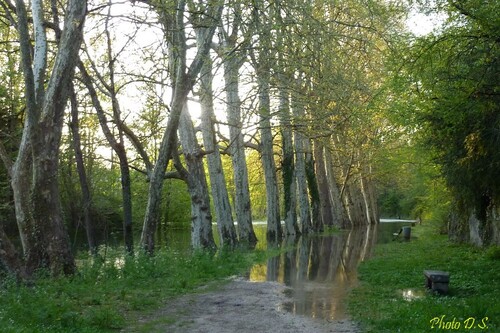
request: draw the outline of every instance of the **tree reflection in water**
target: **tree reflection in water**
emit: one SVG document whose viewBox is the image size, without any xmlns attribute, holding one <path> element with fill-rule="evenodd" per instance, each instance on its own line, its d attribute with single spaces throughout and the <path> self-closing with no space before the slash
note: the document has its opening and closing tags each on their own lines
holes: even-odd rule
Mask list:
<svg viewBox="0 0 500 333">
<path fill-rule="evenodd" d="M 290 287 L 288 294 L 290 298 L 289 302 L 283 304 L 283 308 L 292 313 L 330 320 L 341 320 L 346 318 L 346 297 L 348 293 L 357 283 L 357 267 L 360 262 L 370 256 L 376 241 L 377 226 L 370 226 L 326 236 L 309 236 L 298 239 L 290 238 L 286 239 L 283 245 L 294 249 L 268 260 L 267 265 L 257 265 L 252 268 L 249 275 L 250 281 L 277 281 Z M 275 247 L 275 244 L 268 244 L 268 247 Z"/>
</svg>

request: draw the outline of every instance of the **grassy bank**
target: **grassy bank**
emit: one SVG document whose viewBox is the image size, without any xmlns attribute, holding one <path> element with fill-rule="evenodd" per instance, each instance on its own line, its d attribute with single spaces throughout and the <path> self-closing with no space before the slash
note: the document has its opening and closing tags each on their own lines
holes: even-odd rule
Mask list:
<svg viewBox="0 0 500 333">
<path fill-rule="evenodd" d="M 17 285 L 15 281 L 0 277 L 0 333 L 85 332 L 114 332 L 132 322 L 135 318 L 159 307 L 167 298 L 191 291 L 202 284 L 244 272 L 254 263 L 263 261 L 268 254 L 261 251 L 247 252 L 237 251 L 224 253 L 213 256 L 208 254 L 182 255 L 166 252 L 159 252 L 155 257 L 141 256 L 123 259 L 120 255 L 107 255 L 107 259 L 92 263 L 92 260 L 82 260 L 78 275 L 55 279 L 39 277 L 33 286 Z"/>
<path fill-rule="evenodd" d="M 351 294 L 349 301 L 349 308 L 353 318 L 362 324 L 366 332 L 389 332 L 416 333 L 441 331 L 466 332 L 500 332 L 500 268 L 499 247 L 487 250 L 479 249 L 466 245 L 459 245 L 449 242 L 446 235 L 439 235 L 436 229 L 431 224 L 412 227 L 412 236 L 416 237 L 409 242 L 394 242 L 378 245 L 375 251 L 374 257 L 362 264 L 359 270 L 360 285 Z M 447 296 L 435 295 L 425 289 L 423 269 L 442 270 L 450 272 L 450 290 Z"/>
</svg>

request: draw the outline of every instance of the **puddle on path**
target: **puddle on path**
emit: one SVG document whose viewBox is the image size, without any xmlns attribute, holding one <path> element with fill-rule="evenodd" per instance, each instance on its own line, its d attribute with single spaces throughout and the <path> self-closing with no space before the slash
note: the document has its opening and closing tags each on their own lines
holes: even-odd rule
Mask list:
<svg viewBox="0 0 500 333">
<path fill-rule="evenodd" d="M 368 258 L 376 244 L 393 241 L 393 234 L 403 226 L 410 225 L 414 221 L 401 221 L 394 223 L 381 223 L 376 226 L 358 228 L 328 236 L 322 236 L 302 237 L 298 240 L 288 239 L 284 245 L 292 248 L 295 244 L 295 249 L 282 254 L 281 256 L 269 259 L 266 264 L 254 266 L 248 274 L 249 281 L 276 281 L 284 284 L 289 287 L 287 294 L 289 300 L 281 305 L 282 309 L 291 313 L 329 320 L 343 320 L 348 318 L 346 305 L 346 301 L 349 291 L 358 284 L 357 271 L 359 263 Z M 422 296 L 418 290 L 408 289 L 401 292 L 405 299 L 412 300 Z"/>
<path fill-rule="evenodd" d="M 289 287 L 287 294 L 289 300 L 281 305 L 282 309 L 297 314 L 328 320 L 342 320 L 347 319 L 346 298 L 350 290 L 358 283 L 357 274 L 357 265 L 370 255 L 376 240 L 376 227 L 354 229 L 350 231 L 327 236 L 300 237 L 295 249 L 282 254 L 281 256 L 269 259 L 267 264 L 254 266 L 251 270 L 248 277 L 250 281 L 276 281 L 284 284 Z M 289 240 L 285 246 L 293 245 L 295 240 Z"/>
</svg>

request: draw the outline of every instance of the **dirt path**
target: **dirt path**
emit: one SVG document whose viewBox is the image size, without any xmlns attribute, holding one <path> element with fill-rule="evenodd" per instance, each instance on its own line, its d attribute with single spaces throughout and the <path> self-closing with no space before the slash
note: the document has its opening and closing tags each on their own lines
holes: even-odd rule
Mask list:
<svg viewBox="0 0 500 333">
<path fill-rule="evenodd" d="M 278 283 L 272 282 L 251 282 L 241 279 L 235 279 L 222 287 L 215 290 L 207 290 L 197 293 L 183 296 L 172 300 L 152 316 L 140 319 L 136 326 L 123 332 L 206 333 L 263 333 L 267 332 L 278 333 L 321 333 L 325 332 L 346 333 L 360 333 L 359 328 L 350 320 L 330 322 L 292 314 L 281 309 L 281 304 L 287 301 L 287 297 L 284 292 L 286 287 Z"/>
</svg>

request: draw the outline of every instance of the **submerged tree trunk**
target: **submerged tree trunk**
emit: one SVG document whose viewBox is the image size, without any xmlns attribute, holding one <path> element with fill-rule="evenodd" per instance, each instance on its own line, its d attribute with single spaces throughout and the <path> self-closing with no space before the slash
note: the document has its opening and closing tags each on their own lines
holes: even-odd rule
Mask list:
<svg viewBox="0 0 500 333">
<path fill-rule="evenodd" d="M 204 146 L 207 153 L 207 159 L 212 195 L 221 244 L 225 246 L 234 246 L 237 242 L 237 238 L 233 220 L 231 207 L 224 174 L 220 152 L 216 139 L 214 124 L 215 118 L 213 102 L 213 98 L 212 83 L 213 79 L 212 70 L 212 60 L 207 56 L 201 71 L 200 86 L 201 124 Z"/>
<path fill-rule="evenodd" d="M 183 152 L 187 166 L 187 173 L 184 172 L 188 187 L 191 199 L 192 225 L 191 240 L 192 238 L 192 247 L 196 249 L 201 248 L 215 248 L 215 244 L 212 232 L 212 218 L 210 210 L 210 202 L 203 161 L 203 153 L 198 144 L 194 127 L 186 105 L 182 112 L 178 130 Z M 233 246 L 236 241 L 236 236 L 234 228 L 228 229 L 219 225 L 219 231 L 221 239 L 221 244 Z"/>
<path fill-rule="evenodd" d="M 248 179 L 248 173 L 245 155 L 245 148 L 242 130 L 241 113 L 241 104 L 238 87 L 239 81 L 239 69 L 241 65 L 240 59 L 234 54 L 233 50 L 236 46 L 236 39 L 238 31 L 236 25 L 230 35 L 224 34 L 225 37 L 223 43 L 224 51 L 227 56 L 223 64 L 224 70 L 225 89 L 227 102 L 227 117 L 229 125 L 230 144 L 229 145 L 233 170 L 233 179 L 235 191 L 234 195 L 235 201 L 235 210 L 238 226 L 239 242 L 253 246 L 258 242 L 253 228 L 250 195 Z"/>
</svg>

